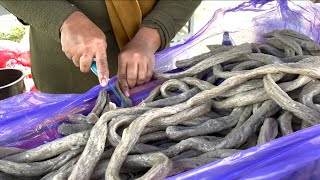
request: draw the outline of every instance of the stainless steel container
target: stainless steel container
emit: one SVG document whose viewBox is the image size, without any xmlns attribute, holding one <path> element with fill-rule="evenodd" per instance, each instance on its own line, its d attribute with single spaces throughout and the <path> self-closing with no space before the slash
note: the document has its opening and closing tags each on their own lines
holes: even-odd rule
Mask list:
<svg viewBox="0 0 320 180">
<path fill-rule="evenodd" d="M 24 75 L 23 71 L 16 69 L 5 68 L 1 68 L 0 71 L 0 100 L 14 96 L 18 94 L 22 94 L 25 90 L 24 81 L 25 73 Z"/>
</svg>

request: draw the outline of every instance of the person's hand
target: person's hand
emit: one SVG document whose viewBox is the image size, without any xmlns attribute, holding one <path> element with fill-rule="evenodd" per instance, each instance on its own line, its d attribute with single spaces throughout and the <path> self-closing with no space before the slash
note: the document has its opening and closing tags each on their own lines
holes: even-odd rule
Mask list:
<svg viewBox="0 0 320 180">
<path fill-rule="evenodd" d="M 61 42 L 63 51 L 70 60 L 72 60 L 75 65 L 80 68 L 81 72 L 89 72 L 92 64 L 93 58 L 95 58 L 99 75 L 98 74 L 99 81 L 102 86 L 106 86 L 109 78 L 109 73 L 106 48 L 107 48 L 106 38 L 103 32 L 88 18 L 82 13 L 77 11 L 67 17 L 60 29 L 61 35 Z"/>
<path fill-rule="evenodd" d="M 159 48 L 161 44 L 160 34 L 159 34 L 158 30 L 144 27 L 139 29 L 139 30 L 132 40 L 122 49 L 118 57 L 118 78 L 120 87 L 123 93 L 128 97 L 130 96 L 129 92 L 129 88 L 133 88 L 137 85 L 139 85 L 149 82 L 153 74 L 154 66 L 154 54 Z"/>
</svg>

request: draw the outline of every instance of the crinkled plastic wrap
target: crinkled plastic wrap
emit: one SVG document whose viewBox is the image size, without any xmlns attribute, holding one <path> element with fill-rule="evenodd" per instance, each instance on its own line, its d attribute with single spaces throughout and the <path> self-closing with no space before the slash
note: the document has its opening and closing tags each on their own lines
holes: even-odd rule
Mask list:
<svg viewBox="0 0 320 180">
<path fill-rule="evenodd" d="M 32 148 L 55 139 L 61 137 L 56 131 L 58 123 L 65 121 L 68 114 L 88 111 L 93 108 L 93 104 L 92 99 L 94 98 L 93 93 L 98 90 L 96 88 L 82 95 L 70 94 L 62 95 L 58 95 L 30 92 L 19 95 L 0 101 L 0 146 L 11 146 L 23 148 Z"/>
</svg>

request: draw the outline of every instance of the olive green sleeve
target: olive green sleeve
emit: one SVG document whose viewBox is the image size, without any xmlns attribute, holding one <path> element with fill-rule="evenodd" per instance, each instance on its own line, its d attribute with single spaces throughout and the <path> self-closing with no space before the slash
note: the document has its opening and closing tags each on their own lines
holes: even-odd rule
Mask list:
<svg viewBox="0 0 320 180">
<path fill-rule="evenodd" d="M 0 0 L 0 4 L 10 12 L 17 17 L 42 32 L 46 33 L 50 37 L 54 39 L 59 42 L 60 40 L 60 28 L 66 18 L 73 12 L 79 10 L 79 9 L 66 0 Z"/>
<path fill-rule="evenodd" d="M 188 21 L 196 9 L 200 4 L 202 0 L 159 0 L 151 12 L 144 18 L 141 27 L 147 27 L 154 28 L 159 30 L 161 39 L 161 46 L 159 50 L 161 50 L 165 48 L 180 30 Z"/>
</svg>

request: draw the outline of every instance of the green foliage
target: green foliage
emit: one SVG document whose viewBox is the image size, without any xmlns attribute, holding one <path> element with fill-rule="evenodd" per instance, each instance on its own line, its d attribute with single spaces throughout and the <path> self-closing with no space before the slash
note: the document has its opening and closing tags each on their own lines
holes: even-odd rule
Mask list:
<svg viewBox="0 0 320 180">
<path fill-rule="evenodd" d="M 8 40 L 16 42 L 20 42 L 24 35 L 27 29 L 28 28 L 24 26 L 20 26 L 18 27 L 14 27 L 9 30 L 10 31 L 6 33 L 0 32 L 0 40 Z"/>
</svg>

